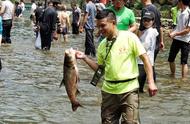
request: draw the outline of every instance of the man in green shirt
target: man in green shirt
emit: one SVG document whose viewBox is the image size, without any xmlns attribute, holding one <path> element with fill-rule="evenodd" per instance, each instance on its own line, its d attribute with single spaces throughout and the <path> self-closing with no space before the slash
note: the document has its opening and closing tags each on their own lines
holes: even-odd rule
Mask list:
<svg viewBox="0 0 190 124">
<path fill-rule="evenodd" d="M 170 11 L 171 11 L 171 15 L 173 23 L 173 28 L 175 28 L 177 24 L 177 15 L 180 9 L 179 6 L 179 2 L 177 1 L 176 5 L 173 7 L 172 7 Z"/>
<path fill-rule="evenodd" d="M 124 6 L 125 4 L 124 0 L 112 0 L 113 5 L 107 8 L 115 12 L 117 20 L 117 26 L 118 30 L 128 30 L 132 32 L 135 32 L 137 28 L 137 27 L 134 14 L 132 10 L 127 8 L 127 7 Z"/>
<path fill-rule="evenodd" d="M 104 79 L 101 90 L 102 90 L 102 101 L 101 112 L 102 124 L 118 124 L 121 116 L 122 116 L 122 123 L 129 124 L 139 124 L 139 117 L 138 113 L 139 103 L 138 90 L 139 86 L 137 78 L 138 76 L 138 71 L 137 58 L 138 56 L 142 59 L 148 79 L 147 80 L 149 88 L 149 92 L 150 96 L 154 96 L 157 92 L 157 88 L 154 82 L 152 68 L 145 50 L 137 36 L 133 33 L 129 31 L 119 31 L 116 26 L 116 17 L 114 12 L 110 10 L 104 10 L 96 15 L 97 22 L 97 26 L 105 38 L 100 44 L 97 51 L 97 57 L 98 63 L 97 63 L 89 58 L 81 51 L 76 51 L 76 58 L 83 59 L 95 72 L 101 65 L 105 66 L 105 70 Z"/>
</svg>

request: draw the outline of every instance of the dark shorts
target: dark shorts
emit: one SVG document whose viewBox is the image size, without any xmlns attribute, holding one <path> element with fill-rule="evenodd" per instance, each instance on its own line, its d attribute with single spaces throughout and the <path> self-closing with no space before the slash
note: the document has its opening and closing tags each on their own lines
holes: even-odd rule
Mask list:
<svg viewBox="0 0 190 124">
<path fill-rule="evenodd" d="M 67 28 L 68 27 L 64 27 L 62 32 L 63 36 L 67 34 L 68 33 Z"/>
<path fill-rule="evenodd" d="M 174 62 L 177 54 L 178 54 L 179 50 L 181 50 L 181 64 L 187 64 L 188 59 L 188 55 L 190 51 L 190 44 L 179 40 L 174 39 L 170 48 L 169 56 L 168 61 L 170 62 Z"/>
<path fill-rule="evenodd" d="M 102 91 L 102 101 L 101 112 L 102 124 L 119 124 L 120 118 L 122 115 L 121 124 L 139 124 L 139 98 L 138 91 L 136 88 L 136 90 L 122 94 L 110 94 Z"/>
<path fill-rule="evenodd" d="M 68 32 L 67 27 L 60 27 L 57 31 L 58 34 L 62 34 L 63 36 L 67 34 Z"/>
</svg>

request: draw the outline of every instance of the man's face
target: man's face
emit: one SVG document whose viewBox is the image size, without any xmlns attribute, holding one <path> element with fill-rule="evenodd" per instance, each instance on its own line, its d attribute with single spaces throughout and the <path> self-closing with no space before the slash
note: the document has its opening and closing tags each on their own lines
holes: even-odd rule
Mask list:
<svg viewBox="0 0 190 124">
<path fill-rule="evenodd" d="M 103 36 L 108 37 L 110 36 L 115 28 L 113 27 L 115 26 L 114 21 L 110 20 L 106 18 L 101 19 L 97 20 L 97 26 L 99 30 L 100 34 L 101 32 Z"/>
<path fill-rule="evenodd" d="M 73 4 L 71 4 L 71 8 L 74 9 L 76 9 L 76 6 Z"/>
<path fill-rule="evenodd" d="M 147 0 L 141 0 L 141 2 L 143 5 L 146 1 Z"/>
<path fill-rule="evenodd" d="M 124 5 L 124 0 L 112 0 L 112 2 L 114 6 L 115 9 L 117 10 L 121 9 Z"/>
<path fill-rule="evenodd" d="M 183 4 L 182 1 L 179 1 L 178 4 L 179 8 L 182 8 Z"/>
</svg>

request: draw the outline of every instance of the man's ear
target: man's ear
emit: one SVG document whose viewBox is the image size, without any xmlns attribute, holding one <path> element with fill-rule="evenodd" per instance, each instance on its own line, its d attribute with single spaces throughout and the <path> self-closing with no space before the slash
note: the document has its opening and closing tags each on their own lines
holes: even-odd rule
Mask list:
<svg viewBox="0 0 190 124">
<path fill-rule="evenodd" d="M 116 20 L 113 20 L 113 24 L 116 25 L 117 24 Z"/>
</svg>

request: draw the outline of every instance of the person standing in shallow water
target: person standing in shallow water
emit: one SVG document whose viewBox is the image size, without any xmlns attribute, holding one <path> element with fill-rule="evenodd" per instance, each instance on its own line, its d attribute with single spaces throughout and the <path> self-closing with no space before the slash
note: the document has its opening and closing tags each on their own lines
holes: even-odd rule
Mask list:
<svg viewBox="0 0 190 124">
<path fill-rule="evenodd" d="M 31 6 L 30 15 L 31 13 L 30 18 L 33 23 L 35 23 L 35 11 L 37 7 L 36 2 L 35 4 L 35 0 L 31 0 L 32 5 Z"/>
<path fill-rule="evenodd" d="M 142 33 L 140 37 L 140 40 L 144 47 L 150 60 L 153 70 L 154 74 L 155 73 L 154 66 L 154 54 L 156 43 L 156 38 L 158 35 L 158 31 L 154 28 L 154 24 L 153 26 L 155 19 L 154 21 L 155 16 L 153 12 L 147 11 L 144 15 L 142 19 L 143 21 L 143 25 L 146 29 L 142 31 Z M 146 73 L 145 71 L 143 62 L 139 59 L 138 60 L 139 74 L 138 79 L 140 87 L 139 88 L 139 92 L 143 93 L 144 91 L 144 85 L 146 81 Z M 155 75 L 154 77 L 154 81 L 156 81 L 155 79 Z"/>
<path fill-rule="evenodd" d="M 85 53 L 86 55 L 90 55 L 94 57 L 96 56 L 96 51 L 94 43 L 94 34 L 93 34 L 95 27 L 95 21 L 96 9 L 95 4 L 91 1 L 93 0 L 86 0 L 86 2 L 87 2 L 85 6 L 84 15 L 81 23 L 79 27 L 79 31 L 82 32 L 83 32 L 84 28 L 86 33 L 85 40 Z"/>
<path fill-rule="evenodd" d="M 190 10 L 188 6 L 189 6 L 189 0 L 179 0 L 179 3 L 180 11 L 178 15 L 177 21 L 177 25 L 174 31 L 170 32 L 169 35 L 173 40 L 172 44 L 171 45 L 168 60 L 170 67 L 171 72 L 171 76 L 175 77 L 176 68 L 175 61 L 176 55 L 177 55 L 180 49 L 181 53 L 181 66 L 182 70 L 181 75 L 182 73 L 182 79 L 183 79 L 187 78 L 188 72 L 188 64 L 187 66 L 188 57 L 190 50 Z"/>
<path fill-rule="evenodd" d="M 139 31 L 138 33 L 140 34 L 145 28 L 143 25 L 143 22 L 142 17 L 143 17 L 145 12 L 148 11 L 150 11 L 154 13 L 155 17 L 155 21 L 154 23 L 155 27 L 157 30 L 159 34 L 157 37 L 155 52 L 154 55 L 155 53 L 154 57 L 154 61 L 155 61 L 157 56 L 159 52 L 159 51 L 164 49 L 163 35 L 163 31 L 161 25 L 161 15 L 159 11 L 155 5 L 153 4 L 152 4 L 151 0 L 141 0 L 142 3 L 144 7 L 143 8 L 141 14 L 141 18 L 140 22 Z"/>
<path fill-rule="evenodd" d="M 1 47 L 2 39 L 2 33 L 3 29 L 2 22 L 2 17 L 0 15 L 0 45 Z M 0 2 L 0 10 L 1 8 L 1 0 Z"/>
<path fill-rule="evenodd" d="M 163 31 L 161 25 L 161 15 L 159 11 L 155 5 L 153 4 L 152 4 L 151 0 L 141 0 L 142 3 L 144 7 L 143 8 L 141 12 L 141 17 L 140 24 L 139 28 L 138 35 L 142 35 L 140 34 L 144 31 L 143 30 L 147 29 L 143 26 L 143 19 L 142 19 L 145 13 L 145 12 L 149 11 L 154 13 L 155 17 L 154 25 L 157 30 L 159 34 L 157 37 L 155 50 L 154 55 L 154 61 L 156 61 L 157 56 L 159 52 L 159 51 L 164 49 L 163 35 Z M 156 81 L 156 73 L 154 73 L 154 77 Z M 155 66 L 154 67 L 155 69 Z"/>
<path fill-rule="evenodd" d="M 41 46 L 43 50 L 50 50 L 51 46 L 51 42 L 53 41 L 53 35 L 56 34 L 56 27 L 57 17 L 57 13 L 55 7 L 57 6 L 58 2 L 56 1 L 49 1 L 48 4 L 48 6 L 44 11 L 42 15 L 41 22 L 39 23 L 40 27 L 41 42 Z"/>
<path fill-rule="evenodd" d="M 4 0 L 6 1 L 2 1 L 2 6 L 0 11 L 0 15 L 2 15 L 3 27 L 2 43 L 7 43 L 11 44 L 11 42 L 10 35 L 13 21 L 14 15 L 14 4 L 9 0 Z"/>
<path fill-rule="evenodd" d="M 71 4 L 72 10 L 72 33 L 75 34 L 79 34 L 79 28 L 81 17 L 81 11 L 79 7 L 77 6 L 76 2 L 72 2 Z"/>
<path fill-rule="evenodd" d="M 152 67 L 148 57 L 145 50 L 137 36 L 133 33 L 129 31 L 118 31 L 116 25 L 116 17 L 113 11 L 108 10 L 104 10 L 96 15 L 97 22 L 97 26 L 102 34 L 105 38 L 99 45 L 97 51 L 97 63 L 93 60 L 87 57 L 84 53 L 80 51 L 76 51 L 76 55 L 77 59 L 81 59 L 85 62 L 95 71 L 101 66 L 105 66 L 105 70 L 104 79 L 101 89 L 102 96 L 101 113 L 102 124 L 119 124 L 121 117 L 121 124 L 140 124 L 139 119 L 139 101 L 138 90 L 139 86 L 137 78 L 138 76 L 138 67 L 136 59 L 139 56 L 142 61 L 143 61 L 146 73 L 147 73 L 147 78 L 149 90 L 149 95 L 152 96 L 156 95 L 157 88 L 154 82 L 153 75 Z M 108 55 L 106 59 L 104 58 Z"/>
<path fill-rule="evenodd" d="M 57 32 L 59 34 L 58 39 L 62 38 L 61 37 L 61 35 L 63 35 L 64 41 L 64 42 L 68 42 L 68 37 L 67 37 L 69 29 L 70 29 L 70 20 L 69 16 L 66 11 L 67 9 L 66 10 L 66 5 L 63 4 L 58 7 L 59 8 L 58 15 L 59 21 L 60 23 L 58 27 Z"/>
</svg>

